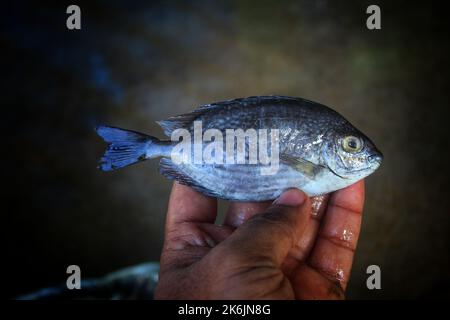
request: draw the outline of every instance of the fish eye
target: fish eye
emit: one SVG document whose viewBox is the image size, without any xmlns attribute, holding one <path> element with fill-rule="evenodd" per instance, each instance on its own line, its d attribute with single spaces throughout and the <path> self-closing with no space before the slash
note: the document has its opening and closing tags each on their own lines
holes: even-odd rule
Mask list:
<svg viewBox="0 0 450 320">
<path fill-rule="evenodd" d="M 354 136 L 346 136 L 342 141 L 342 147 L 344 150 L 345 151 L 351 153 L 355 153 L 361 151 L 361 150 L 363 146 L 362 141 L 358 138 Z"/>
</svg>

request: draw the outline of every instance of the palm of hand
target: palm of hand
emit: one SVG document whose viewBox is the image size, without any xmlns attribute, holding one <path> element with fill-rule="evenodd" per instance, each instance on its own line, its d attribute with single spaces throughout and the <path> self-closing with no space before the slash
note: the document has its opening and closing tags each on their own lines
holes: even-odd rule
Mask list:
<svg viewBox="0 0 450 320">
<path fill-rule="evenodd" d="M 299 208 L 294 209 L 283 206 L 271 206 L 268 213 L 261 215 L 256 213 L 267 212 L 270 203 L 231 203 L 223 226 L 215 225 L 217 206 L 216 199 L 206 197 L 185 186 L 175 183 L 170 199 L 166 225 L 166 236 L 161 261 L 160 280 L 155 294 L 155 298 L 182 299 L 321 299 L 342 298 L 348 281 L 355 248 L 360 228 L 362 207 L 364 199 L 364 185 L 362 181 L 347 188 L 337 191 L 329 196 L 312 198 Z M 286 216 L 293 218 L 293 223 L 278 222 L 280 210 L 298 211 Z"/>
</svg>

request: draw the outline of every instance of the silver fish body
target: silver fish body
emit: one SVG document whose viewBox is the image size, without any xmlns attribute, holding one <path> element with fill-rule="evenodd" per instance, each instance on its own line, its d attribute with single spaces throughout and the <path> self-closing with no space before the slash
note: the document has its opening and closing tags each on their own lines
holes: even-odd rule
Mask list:
<svg viewBox="0 0 450 320">
<path fill-rule="evenodd" d="M 268 164 L 256 163 L 249 163 L 249 145 L 246 139 L 245 163 L 210 163 L 189 161 L 182 163 L 172 161 L 174 141 L 161 141 L 149 136 L 138 137 L 139 133 L 131 132 L 132 138 L 126 136 L 128 131 L 116 131 L 121 129 L 106 127 L 100 127 L 97 132 L 110 144 L 110 148 L 102 159 L 101 168 L 106 171 L 130 164 L 121 162 L 127 156 L 135 156 L 136 161 L 150 158 L 161 157 L 160 172 L 168 178 L 176 180 L 210 196 L 237 201 L 261 201 L 275 199 L 285 190 L 293 187 L 301 189 L 311 196 L 328 193 L 350 185 L 374 172 L 381 163 L 382 155 L 370 140 L 334 110 L 320 104 L 299 98 L 279 96 L 260 96 L 224 101 L 203 106 L 190 113 L 170 118 L 159 122 L 165 133 L 170 138 L 176 129 L 185 129 L 193 136 L 195 132 L 195 123 L 202 123 L 201 134 L 210 129 L 216 129 L 225 137 L 228 130 L 239 129 L 272 132 L 277 129 L 277 138 L 269 143 L 268 149 L 272 143 L 277 143 L 279 161 L 276 172 L 272 174 L 262 174 L 262 169 Z M 119 154 L 119 162 L 114 161 L 114 146 Z M 139 143 L 139 148 L 133 145 Z"/>
</svg>

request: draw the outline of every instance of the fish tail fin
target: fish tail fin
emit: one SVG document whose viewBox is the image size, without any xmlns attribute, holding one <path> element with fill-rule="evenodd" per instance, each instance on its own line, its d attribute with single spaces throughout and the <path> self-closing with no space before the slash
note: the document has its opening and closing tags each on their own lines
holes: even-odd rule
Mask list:
<svg viewBox="0 0 450 320">
<path fill-rule="evenodd" d="M 133 131 L 107 126 L 100 126 L 96 128 L 97 134 L 103 138 L 108 144 L 108 148 L 101 159 L 98 168 L 104 171 L 109 171 L 124 167 L 154 157 L 147 151 L 151 150 L 151 146 L 159 140 L 148 135 Z"/>
</svg>

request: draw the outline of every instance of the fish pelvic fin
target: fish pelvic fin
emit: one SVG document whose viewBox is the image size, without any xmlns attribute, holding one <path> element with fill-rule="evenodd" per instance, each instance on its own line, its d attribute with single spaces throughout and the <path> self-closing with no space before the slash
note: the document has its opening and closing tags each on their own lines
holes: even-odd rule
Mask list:
<svg viewBox="0 0 450 320">
<path fill-rule="evenodd" d="M 96 128 L 97 134 L 102 137 L 104 141 L 108 143 L 108 147 L 100 161 L 98 168 L 103 171 L 109 171 L 128 166 L 147 159 L 159 156 L 159 153 L 155 151 L 161 148 L 156 147 L 160 141 L 156 138 L 148 135 L 133 131 L 107 126 L 100 126 Z"/>
</svg>

